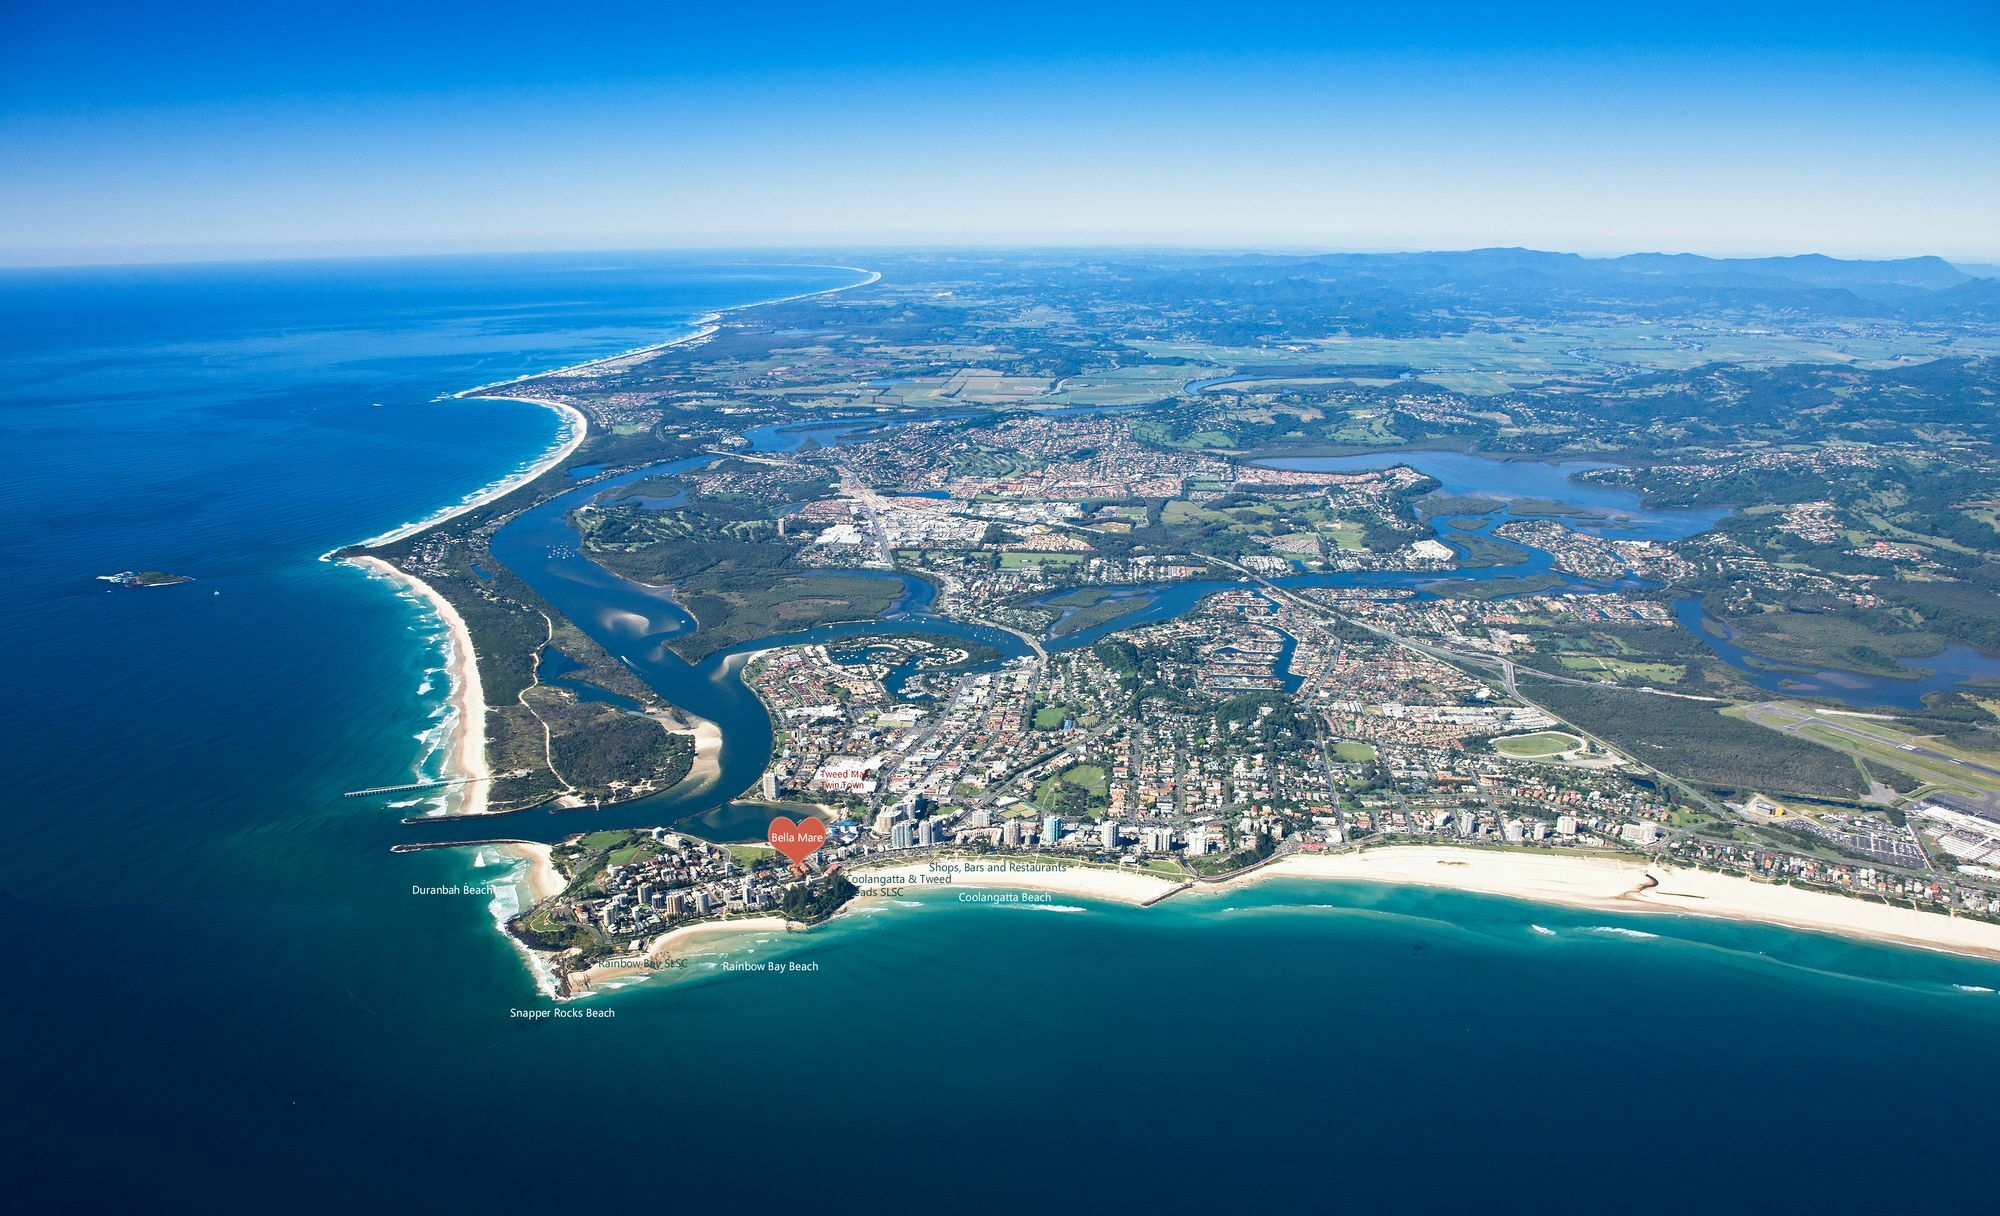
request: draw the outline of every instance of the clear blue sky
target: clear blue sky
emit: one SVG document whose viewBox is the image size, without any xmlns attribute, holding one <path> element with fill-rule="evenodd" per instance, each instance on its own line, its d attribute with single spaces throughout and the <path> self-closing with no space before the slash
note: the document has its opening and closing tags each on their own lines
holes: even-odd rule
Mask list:
<svg viewBox="0 0 2000 1216">
<path fill-rule="evenodd" d="M 811 4 L 472 4 L 110 3 L 0 0 L 0 263 L 485 249 L 1067 242 L 1399 248 L 1516 244 L 1587 251 L 1918 253 L 2000 261 L 2000 1 L 1967 3 L 1375 4 Z"/>
</svg>

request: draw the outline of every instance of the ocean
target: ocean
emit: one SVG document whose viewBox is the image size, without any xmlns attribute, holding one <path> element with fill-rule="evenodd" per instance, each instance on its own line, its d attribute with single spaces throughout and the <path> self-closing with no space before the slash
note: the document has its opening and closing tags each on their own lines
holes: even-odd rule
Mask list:
<svg viewBox="0 0 2000 1216">
<path fill-rule="evenodd" d="M 1793 1200 L 1840 1211 L 1975 1194 L 2000 1090 L 2000 966 L 1755 926 L 1591 913 L 1446 892 L 1275 883 L 1158 907 L 962 905 L 947 893 L 869 907 L 805 935 L 717 947 L 674 976 L 569 1007 L 600 1015 L 554 1019 L 496 923 L 508 894 L 413 895 L 412 887 L 484 887 L 507 870 L 480 851 L 390 855 L 410 808 L 339 796 L 435 769 L 445 692 L 437 627 L 414 602 L 319 554 L 453 503 L 532 461 L 557 438 L 555 416 L 523 403 L 434 400 L 445 393 L 675 337 L 708 311 L 852 282 L 844 269 L 605 253 L 0 273 L 0 425 L 11 460 L 0 493 L 10 685 L 0 903 L 14 936 L 5 971 L 14 1185 L 25 1196 L 317 1209 L 363 1199 L 521 1205 L 554 1199 L 951 1210 L 1079 1206 L 1735 1210 Z M 194 576 L 176 588 L 116 588 L 96 576 L 141 568 Z"/>
</svg>

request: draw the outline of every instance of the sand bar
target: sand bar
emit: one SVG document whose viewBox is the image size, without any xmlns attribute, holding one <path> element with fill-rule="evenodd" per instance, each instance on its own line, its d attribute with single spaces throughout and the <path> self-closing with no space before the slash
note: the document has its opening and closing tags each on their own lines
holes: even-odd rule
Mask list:
<svg viewBox="0 0 2000 1216">
<path fill-rule="evenodd" d="M 677 711 L 684 722 L 690 722 L 694 748 L 690 770 L 684 779 L 691 789 L 717 781 L 721 776 L 720 754 L 723 743 L 723 734 L 719 725 L 711 720 L 696 717 L 683 711 Z"/>
</svg>

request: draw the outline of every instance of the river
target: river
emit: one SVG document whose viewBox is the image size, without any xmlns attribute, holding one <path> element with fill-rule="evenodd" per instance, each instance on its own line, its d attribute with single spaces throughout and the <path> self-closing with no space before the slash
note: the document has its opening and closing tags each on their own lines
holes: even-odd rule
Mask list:
<svg viewBox="0 0 2000 1216">
<path fill-rule="evenodd" d="M 741 680 L 745 656 L 754 651 L 886 632 L 923 633 L 985 643 L 1000 653 L 994 664 L 1030 653 L 1021 639 L 1005 630 L 939 616 L 929 610 L 936 589 L 923 580 L 892 572 L 862 572 L 903 582 L 904 592 L 889 616 L 762 638 L 689 664 L 667 644 L 695 627 L 670 590 L 626 579 L 584 556 L 571 513 L 637 482 L 699 468 L 717 458 L 703 454 L 630 470 L 571 489 L 517 516 L 493 536 L 491 553 L 668 702 L 719 725 L 723 736 L 719 779 L 584 813 L 535 807 L 483 822 L 479 833 L 555 842 L 580 830 L 676 823 L 715 839 L 757 839 L 769 814 L 757 806 L 732 806 L 732 797 L 756 785 L 771 756 L 772 725 L 763 703 Z M 1089 628 L 1043 639 L 1051 653 L 1088 646 L 1110 634 L 1179 617 L 1216 592 L 1245 587 L 1242 579 L 1206 579 L 1120 587 L 1131 609 Z M 1513 544 L 1518 561 L 1454 571 L 1300 572 L 1271 580 L 1287 588 L 1407 588 L 1424 597 L 1442 580 L 1511 578 L 1551 573 L 1551 558 L 1540 550 Z M 1411 453 L 1340 459 L 1342 469 L 1409 463 L 1453 486 L 1496 484 L 1495 475 L 1475 476 L 1466 461 L 1511 472 L 1523 496 L 1555 497 L 1568 473 L 1543 467 L 1543 476 L 1524 475 L 1523 467 L 1454 453 Z M 752 453 L 794 452 L 809 439 L 827 445 L 852 442 L 902 420 L 869 420 L 807 426 L 765 425 L 743 432 Z M 1713 511 L 1645 512 L 1642 525 L 1651 535 L 1690 535 L 1713 522 Z M 1463 528 L 1432 519 L 1435 534 L 1449 544 L 1461 533 L 1485 533 L 1515 515 L 1504 509 Z M 467 834 L 464 821 L 411 824 L 411 841 L 459 840 Z M 1631 507 L 1614 487 L 1592 487 L 1589 507 Z M 1588 592 L 1609 589 L 1588 581 L 1566 579 L 1563 588 Z"/>
<path fill-rule="evenodd" d="M 717 458 L 704 454 L 627 471 L 568 490 L 513 519 L 492 538 L 492 553 L 665 700 L 721 727 L 720 775 L 714 782 L 686 783 L 658 795 L 581 813 L 542 807 L 509 813 L 482 827 L 479 833 L 553 842 L 585 829 L 632 828 L 668 823 L 716 840 L 760 839 L 769 811 L 732 799 L 756 785 L 770 758 L 773 734 L 767 710 L 741 678 L 746 656 L 760 650 L 890 632 L 939 635 L 988 644 L 999 653 L 987 668 L 1030 653 L 1019 637 L 1002 629 L 951 619 L 929 611 L 936 589 L 921 579 L 886 571 L 852 571 L 903 583 L 895 609 L 881 620 L 849 622 L 758 639 L 690 664 L 667 644 L 695 627 L 670 590 L 625 579 L 584 556 L 570 513 L 639 481 L 699 468 Z M 1574 474 L 1609 466 L 1593 462 L 1540 463 L 1496 460 L 1461 452 L 1402 451 L 1345 457 L 1280 459 L 1266 463 L 1283 469 L 1345 472 L 1408 465 L 1440 481 L 1442 493 L 1500 498 L 1504 507 L 1472 521 L 1443 516 L 1428 519 L 1435 536 L 1464 555 L 1469 536 L 1518 553 L 1516 560 L 1446 571 L 1299 572 L 1270 579 L 1285 588 L 1402 588 L 1428 599 L 1438 583 L 1557 576 L 1551 590 L 1590 593 L 1653 588 L 1634 578 L 1613 585 L 1562 576 L 1546 552 L 1489 535 L 1508 520 L 1537 517 L 1530 502 L 1545 500 L 1592 513 L 1557 517 L 1576 531 L 1618 538 L 1673 541 L 1704 532 L 1728 513 L 1723 509 L 1646 508 L 1632 489 L 1577 480 Z M 2000 663 L 1959 646 L 1921 664 L 1932 671 L 1907 680 L 1845 672 L 1777 672 L 1772 665 L 1698 625 L 1683 600 L 1676 610 L 1683 623 L 1756 686 L 1783 693 L 1824 697 L 1850 705 L 1920 708 L 1922 695 L 2000 673 Z M 1246 587 L 1244 579 L 1204 579 L 1117 587 L 1127 611 L 1088 628 L 1040 639 L 1050 654 L 1090 646 L 1107 635 L 1181 617 L 1214 593 Z M 853 442 L 909 419 L 756 426 L 743 432 L 752 453 L 795 452 L 809 440 L 826 446 Z M 464 821 L 417 822 L 410 824 L 411 841 L 447 841 L 466 837 Z"/>
</svg>

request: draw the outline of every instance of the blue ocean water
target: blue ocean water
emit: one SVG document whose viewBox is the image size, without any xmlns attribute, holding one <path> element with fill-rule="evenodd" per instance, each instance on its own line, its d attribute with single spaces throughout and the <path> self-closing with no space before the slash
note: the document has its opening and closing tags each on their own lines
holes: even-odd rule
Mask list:
<svg viewBox="0 0 2000 1216">
<path fill-rule="evenodd" d="M 820 964 L 812 971 L 725 971 L 707 957 L 681 976 L 590 1003 L 614 1016 L 556 1021 L 514 1016 L 546 1008 L 483 896 L 414 896 L 412 886 L 484 881 L 499 868 L 474 851 L 389 855 L 405 810 L 338 797 L 420 765 L 443 698 L 434 625 L 383 586 L 317 555 L 460 498 L 529 461 L 555 437 L 554 417 L 519 403 L 433 401 L 437 394 L 668 338 L 707 310 L 853 281 L 846 271 L 623 254 L 0 273 L 0 428 L 12 459 L 0 492 L 10 693 L 0 711 L 9 761 L 0 901 L 13 936 L 4 981 L 13 1133 L 4 1140 L 17 1193 L 102 1201 L 224 1198 L 263 1210 L 441 1197 L 483 1206 L 606 1193 L 651 1203 L 954 1209 L 1237 1206 L 1744 1209 L 1804 1177 L 1822 1208 L 1907 1207 L 1913 1163 L 1993 1136 L 2000 966 L 1754 927 L 1590 914 L 1447 893 L 1277 884 L 1145 910 L 1078 904 L 1069 911 L 963 905 L 944 895 L 876 907 L 746 954 Z M 142 567 L 194 575 L 196 583 L 151 591 L 111 587 L 93 576 Z"/>
</svg>

